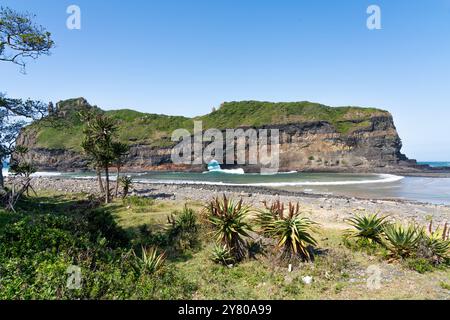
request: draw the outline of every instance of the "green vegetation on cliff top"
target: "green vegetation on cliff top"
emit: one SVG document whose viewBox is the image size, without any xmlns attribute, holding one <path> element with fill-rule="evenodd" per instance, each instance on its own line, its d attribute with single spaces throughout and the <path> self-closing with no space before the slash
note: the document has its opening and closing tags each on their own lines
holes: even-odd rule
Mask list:
<svg viewBox="0 0 450 320">
<path fill-rule="evenodd" d="M 171 134 L 175 129 L 182 128 L 193 130 L 193 120 L 202 120 L 204 129 L 213 128 L 223 129 L 241 127 L 259 127 L 267 125 L 277 125 L 306 122 L 323 121 L 327 122 L 334 126 L 339 133 L 346 134 L 360 128 L 370 126 L 372 117 L 389 115 L 388 111 L 372 108 L 348 107 L 330 107 L 316 103 L 306 102 L 278 103 L 250 101 L 224 103 L 216 110 L 206 115 L 192 118 L 143 113 L 127 109 L 110 111 L 103 111 L 97 108 L 99 112 L 105 112 L 110 116 L 118 120 L 119 124 L 119 139 L 123 142 L 131 144 L 149 144 L 156 147 L 168 147 L 174 144 L 170 140 Z M 38 147 L 53 149 L 69 149 L 80 152 L 83 126 L 77 115 L 79 110 L 84 107 L 92 108 L 83 98 L 67 100 L 59 103 L 57 112 L 58 116 L 54 122 L 57 126 L 46 125 L 46 122 L 37 122 L 29 126 L 27 130 L 35 130 L 36 143 Z"/>
</svg>

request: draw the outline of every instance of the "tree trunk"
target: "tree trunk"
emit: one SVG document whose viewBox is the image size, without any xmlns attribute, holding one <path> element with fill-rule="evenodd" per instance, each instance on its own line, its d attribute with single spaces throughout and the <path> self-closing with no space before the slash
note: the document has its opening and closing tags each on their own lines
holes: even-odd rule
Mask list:
<svg viewBox="0 0 450 320">
<path fill-rule="evenodd" d="M 4 180 L 3 173 L 4 172 L 0 171 L 0 190 L 3 190 L 4 188 Z"/>
<path fill-rule="evenodd" d="M 99 167 L 97 167 L 96 170 L 99 186 L 101 194 L 104 194 L 105 190 L 104 189 L 103 183 L 101 175 L 101 172 Z"/>
<path fill-rule="evenodd" d="M 115 198 L 119 197 L 118 196 L 119 185 L 120 179 L 120 171 L 121 167 L 119 164 L 117 167 L 117 168 L 116 186 L 115 187 Z"/>
<path fill-rule="evenodd" d="M 105 171 L 106 183 L 105 198 L 105 202 L 106 204 L 110 203 L 110 189 L 109 172 L 109 167 L 107 166 L 105 166 Z"/>
</svg>

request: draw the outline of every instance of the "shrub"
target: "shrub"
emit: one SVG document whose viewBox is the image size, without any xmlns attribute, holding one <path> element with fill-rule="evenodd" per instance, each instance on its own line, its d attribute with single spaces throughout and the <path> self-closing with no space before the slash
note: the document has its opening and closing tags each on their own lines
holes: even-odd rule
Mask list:
<svg viewBox="0 0 450 320">
<path fill-rule="evenodd" d="M 197 221 L 197 216 L 194 210 L 189 208 L 186 205 L 182 212 L 178 214 L 172 214 L 168 219 L 167 234 L 169 242 L 175 244 L 178 248 L 183 249 L 192 248 L 198 241 L 198 233 L 199 227 Z"/>
<path fill-rule="evenodd" d="M 433 270 L 433 267 L 429 260 L 424 258 L 411 258 L 407 260 L 407 265 L 409 268 L 422 274 Z"/>
<path fill-rule="evenodd" d="M 217 242 L 228 249 L 235 260 L 238 261 L 242 260 L 246 254 L 246 248 L 244 238 L 249 236 L 248 232 L 252 230 L 250 226 L 245 220 L 249 211 L 249 207 L 243 205 L 243 199 L 237 202 L 231 199 L 229 199 L 224 195 L 222 199 L 217 198 L 210 202 L 207 207 L 208 219 L 210 223 L 215 229 L 214 234 Z"/>
<path fill-rule="evenodd" d="M 290 259 L 294 257 L 299 257 L 305 260 L 311 260 L 312 256 L 309 247 L 318 245 L 311 232 L 315 231 L 316 223 L 306 217 L 302 217 L 300 211 L 299 204 L 295 205 L 289 202 L 288 213 L 284 214 L 284 205 L 277 201 L 269 207 L 266 203 L 266 209 L 258 213 L 257 221 L 261 229 L 262 233 L 276 239 L 277 243 L 277 247 L 281 252 L 281 259 Z"/>
<path fill-rule="evenodd" d="M 0 228 L 0 299 L 12 299 L 17 300 L 30 299 L 190 299 L 197 289 L 196 285 L 173 265 L 163 265 L 164 256 L 156 251 L 148 250 L 138 257 L 130 248 L 130 244 L 126 238 L 120 238 L 124 231 L 114 223 L 108 211 L 97 209 L 93 210 L 77 204 L 73 209 L 59 213 L 58 209 L 67 208 L 59 203 L 52 214 L 46 214 L 38 211 L 39 206 L 29 207 L 34 210 L 32 215 L 20 212 L 14 215 L 8 215 L 8 219 L 1 219 Z M 67 289 L 68 272 L 70 266 L 75 266 L 81 268 L 81 289 Z"/>
<path fill-rule="evenodd" d="M 380 244 L 382 241 L 384 229 L 386 225 L 385 217 L 380 217 L 376 214 L 367 214 L 363 216 L 356 216 L 352 218 L 348 219 L 348 223 L 354 228 L 347 231 L 344 236 L 347 240 L 351 238 L 355 238 L 358 240 L 363 240 L 362 243 L 368 242 L 369 244 L 373 242 Z"/>
<path fill-rule="evenodd" d="M 407 258 L 411 256 L 415 253 L 418 243 L 420 239 L 421 232 L 417 226 L 411 224 L 405 227 L 399 224 L 388 224 L 384 227 L 384 231 L 386 238 L 386 247 L 390 252 L 393 257 L 398 258 Z"/>
</svg>

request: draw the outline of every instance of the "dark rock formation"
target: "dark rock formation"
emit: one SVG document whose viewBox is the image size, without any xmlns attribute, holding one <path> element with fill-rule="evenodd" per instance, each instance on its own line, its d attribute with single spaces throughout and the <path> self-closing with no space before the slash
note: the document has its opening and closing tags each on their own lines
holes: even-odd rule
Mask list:
<svg viewBox="0 0 450 320">
<path fill-rule="evenodd" d="M 336 129 L 336 125 L 326 121 L 300 121 L 293 123 L 268 125 L 263 127 L 257 127 L 253 129 L 279 129 L 280 135 L 280 170 L 285 171 L 297 170 L 302 171 L 357 172 L 413 172 L 425 168 L 417 165 L 416 160 L 410 160 L 401 152 L 402 142 L 396 130 L 392 116 L 385 112 L 365 119 L 346 119 L 346 124 L 354 122 L 354 128 L 347 132 L 343 133 Z M 41 170 L 76 171 L 88 169 L 88 162 L 80 151 L 62 148 L 56 149 L 44 148 L 37 143 L 38 128 L 30 127 L 24 130 L 17 140 L 17 144 L 28 147 L 29 151 L 27 158 L 31 161 Z M 201 171 L 205 169 L 205 165 L 174 165 L 171 160 L 171 154 L 172 146 L 160 147 L 156 146 L 152 143 L 129 141 L 130 151 L 126 164 L 129 170 L 139 171 L 150 170 L 182 170 Z M 67 103 L 58 103 L 56 109 L 60 117 L 65 117 L 67 113 Z M 260 169 L 258 165 L 238 165 L 248 171 L 256 171 Z M 86 100 L 72 100 L 72 105 L 79 106 L 88 105 Z M 161 139 L 169 139 L 166 135 Z"/>
</svg>

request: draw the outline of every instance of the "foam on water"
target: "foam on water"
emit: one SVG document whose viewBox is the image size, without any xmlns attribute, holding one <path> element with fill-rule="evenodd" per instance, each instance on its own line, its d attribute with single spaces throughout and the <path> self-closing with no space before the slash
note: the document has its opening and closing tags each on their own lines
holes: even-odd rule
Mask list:
<svg viewBox="0 0 450 320">
<path fill-rule="evenodd" d="M 237 169 L 217 169 L 204 172 L 203 172 L 204 174 L 215 173 L 236 174 L 240 174 L 241 175 L 245 174 L 245 173 L 244 169 L 240 168 Z"/>
<path fill-rule="evenodd" d="M 57 172 L 37 172 L 31 175 L 33 177 L 50 177 L 61 176 L 61 173 Z"/>
<path fill-rule="evenodd" d="M 37 172 L 33 174 L 32 173 L 31 177 L 50 177 L 59 176 L 62 174 L 58 172 Z M 6 177 L 10 175 L 10 174 L 8 169 L 2 169 L 3 176 Z"/>
</svg>

